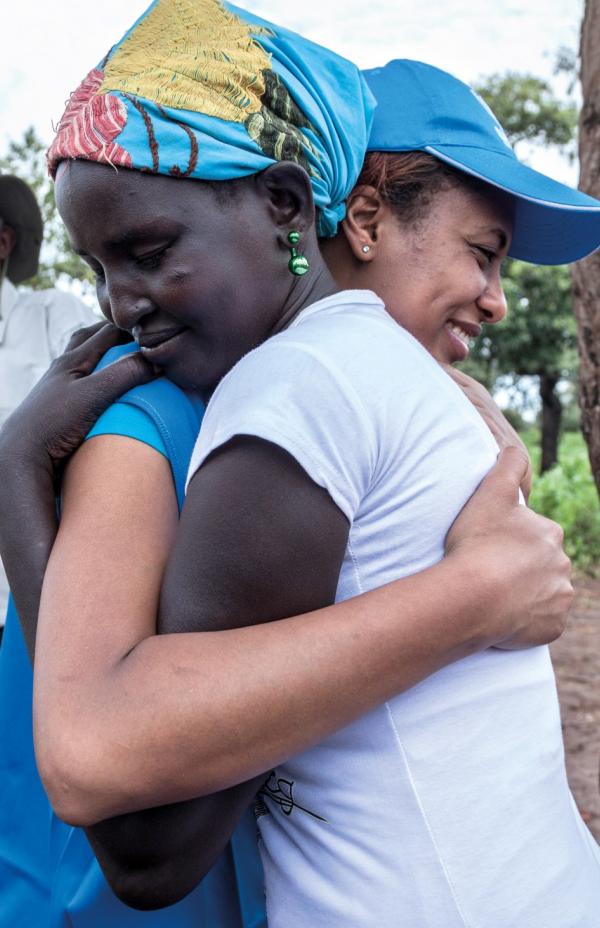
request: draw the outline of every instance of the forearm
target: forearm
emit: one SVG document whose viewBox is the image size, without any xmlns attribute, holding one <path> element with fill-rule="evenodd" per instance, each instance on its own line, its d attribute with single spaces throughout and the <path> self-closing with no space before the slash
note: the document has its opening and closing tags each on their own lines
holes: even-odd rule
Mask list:
<svg viewBox="0 0 600 928">
<path fill-rule="evenodd" d="M 52 796 L 59 813 L 78 824 L 88 824 L 119 814 L 212 793 L 252 777 L 313 744 L 387 698 L 410 687 L 443 666 L 491 643 L 478 618 L 492 607 L 490 583 L 477 596 L 478 571 L 460 558 L 451 558 L 426 571 L 331 608 L 261 626 L 218 632 L 147 637 L 122 654 L 114 653 L 99 674 L 72 666 L 68 699 L 57 699 L 45 691 L 54 706 L 44 712 L 49 726 L 45 738 L 63 771 L 70 771 L 64 794 Z M 152 758 L 152 764 L 140 763 L 140 758 Z"/>
<path fill-rule="evenodd" d="M 44 575 L 57 531 L 58 523 L 52 475 L 43 469 L 33 467 L 30 463 L 5 458 L 0 469 L 0 551 L 20 619 L 24 637 L 30 658 L 33 662 L 39 605 Z"/>
<path fill-rule="evenodd" d="M 278 543 L 270 547 L 272 561 L 284 550 L 293 558 L 284 582 L 269 584 L 259 604 L 242 570 L 252 558 L 258 573 L 267 549 L 265 523 L 259 535 L 262 543 L 245 557 L 232 553 L 245 500 L 255 494 L 256 474 L 230 511 L 237 513 L 223 551 L 200 542 L 194 524 L 206 525 L 206 513 L 195 513 L 186 529 L 184 512 L 164 583 L 172 588 L 170 627 L 178 627 L 177 591 L 191 584 L 182 628 L 195 608 L 199 627 L 230 626 L 228 631 L 154 635 L 157 590 L 176 520 L 175 504 L 160 489 L 167 477 L 165 460 L 136 442 L 139 468 L 122 468 L 116 446 L 107 437 L 94 449 L 82 450 L 68 474 L 86 478 L 65 497 L 61 529 L 46 573 L 38 637 L 34 713 L 38 759 L 56 811 L 74 824 L 88 824 L 127 812 L 209 794 L 252 777 L 310 746 L 386 699 L 413 686 L 443 666 L 484 647 L 511 639 L 512 647 L 547 642 L 560 633 L 572 593 L 558 529 L 515 502 L 524 461 L 519 453 L 507 453 L 460 515 L 449 534 L 450 554 L 435 567 L 335 606 L 315 609 L 331 595 L 325 588 L 307 609 L 301 597 L 316 586 L 306 573 L 299 584 L 293 570 L 297 551 Z M 210 492 L 216 521 L 221 518 L 223 493 Z M 229 573 L 226 585 L 216 586 L 214 561 Z M 107 507 L 116 487 L 127 505 Z M 301 615 L 254 626 L 249 623 L 295 613 Z M 268 508 L 268 479 L 258 513 Z M 227 598 L 231 592 L 242 595 L 237 610 Z M 294 609 L 284 602 L 294 581 Z M 284 530 L 289 521 L 271 518 L 269 523 Z M 65 583 L 65 564 L 73 576 L 83 581 Z M 254 540 L 254 525 L 249 520 L 246 533 Z M 508 478 L 511 501 L 503 500 Z M 179 547 L 183 532 L 190 531 L 186 543 Z"/>
</svg>

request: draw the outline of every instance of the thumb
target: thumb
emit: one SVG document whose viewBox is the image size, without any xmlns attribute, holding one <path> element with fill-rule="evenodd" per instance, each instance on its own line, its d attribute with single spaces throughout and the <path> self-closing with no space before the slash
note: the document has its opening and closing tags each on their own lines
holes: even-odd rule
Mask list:
<svg viewBox="0 0 600 928">
<path fill-rule="evenodd" d="M 157 369 L 147 361 L 141 353 L 137 351 L 124 356 L 103 368 L 91 374 L 85 379 L 97 397 L 101 407 L 105 408 L 114 402 L 130 389 L 154 380 L 158 375 Z"/>
<path fill-rule="evenodd" d="M 486 532 L 498 522 L 498 518 L 506 515 L 507 511 L 519 504 L 519 487 L 528 465 L 527 455 L 518 447 L 508 447 L 501 451 L 495 464 L 456 518 L 446 537 L 446 554 L 458 546 L 465 540 Z"/>
<path fill-rule="evenodd" d="M 486 498 L 489 503 L 508 504 L 519 504 L 519 489 L 528 471 L 529 461 L 526 451 L 518 446 L 510 446 L 503 449 L 498 456 L 496 463 L 486 476 L 480 485 L 477 495 Z"/>
</svg>

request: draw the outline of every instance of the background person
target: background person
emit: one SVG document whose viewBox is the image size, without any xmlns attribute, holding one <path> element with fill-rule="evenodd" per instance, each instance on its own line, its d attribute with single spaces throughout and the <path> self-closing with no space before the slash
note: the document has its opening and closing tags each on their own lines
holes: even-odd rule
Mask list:
<svg viewBox="0 0 600 928">
<path fill-rule="evenodd" d="M 72 294 L 56 289 L 28 291 L 16 287 L 37 273 L 43 234 L 42 216 L 34 195 L 25 182 L 15 176 L 0 175 L 0 426 L 25 397 L 53 360 L 63 352 L 72 333 L 83 326 L 88 325 L 97 318 L 93 311 Z M 8 598 L 8 586 L 4 569 L 0 561 L 0 641 L 2 636 Z"/>
</svg>

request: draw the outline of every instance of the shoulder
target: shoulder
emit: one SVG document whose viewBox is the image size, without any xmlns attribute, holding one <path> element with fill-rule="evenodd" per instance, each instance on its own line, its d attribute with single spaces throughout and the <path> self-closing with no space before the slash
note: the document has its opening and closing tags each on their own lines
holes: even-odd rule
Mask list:
<svg viewBox="0 0 600 928">
<path fill-rule="evenodd" d="M 161 377 L 153 381 L 134 387 L 122 396 L 119 403 L 130 403 L 164 418 L 168 418 L 181 412 L 191 415 L 195 429 L 199 428 L 204 411 L 204 405 L 199 398 L 181 389 L 165 377 Z M 117 361 L 126 355 L 140 350 L 135 342 L 131 342 L 123 345 L 118 345 L 108 350 L 95 369 L 99 370 Z"/>
<path fill-rule="evenodd" d="M 243 358 L 223 380 L 215 392 L 212 404 L 233 403 L 262 403 L 270 395 L 272 401 L 287 401 L 292 397 L 320 405 L 336 392 L 367 408 L 405 390 L 414 390 L 415 383 L 425 383 L 431 376 L 439 378 L 438 366 L 425 349 L 389 316 L 382 301 L 369 291 L 342 291 L 305 309 L 288 329 L 274 336 Z"/>
<path fill-rule="evenodd" d="M 56 321 L 66 319 L 70 321 L 74 319 L 81 320 L 81 325 L 90 324 L 97 321 L 101 318 L 93 309 L 72 293 L 55 288 L 40 291 L 35 295 L 45 306 L 51 318 Z"/>
<path fill-rule="evenodd" d="M 38 292 L 32 295 L 38 302 L 39 307 L 44 313 L 51 357 L 55 357 L 63 352 L 72 334 L 83 327 L 99 321 L 99 316 L 89 307 L 73 294 L 55 288 Z"/>
<path fill-rule="evenodd" d="M 366 361 L 359 355 L 364 346 L 365 320 L 359 316 L 373 304 L 376 320 L 373 324 L 388 330 L 388 318 L 376 297 L 362 305 L 354 321 L 353 302 L 343 296 L 340 300 L 332 298 L 308 308 L 307 315 L 244 357 L 221 382 L 210 401 L 194 453 L 190 474 L 197 470 L 212 451 L 239 435 L 252 436 L 279 446 L 294 457 L 315 483 L 326 488 L 345 515 L 351 517 L 375 467 L 380 442 L 378 434 L 384 418 L 371 408 L 372 404 L 358 375 Z M 385 336 L 378 335 L 377 340 L 385 344 Z"/>
</svg>

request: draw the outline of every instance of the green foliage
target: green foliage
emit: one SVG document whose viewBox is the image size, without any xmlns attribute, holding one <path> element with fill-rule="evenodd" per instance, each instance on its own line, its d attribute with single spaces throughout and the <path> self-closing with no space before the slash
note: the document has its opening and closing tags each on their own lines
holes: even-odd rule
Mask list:
<svg viewBox="0 0 600 928">
<path fill-rule="evenodd" d="M 573 432 L 564 434 L 560 445 L 558 464 L 540 477 L 535 478 L 529 504 L 536 511 L 558 522 L 565 532 L 565 549 L 577 568 L 589 573 L 596 573 L 600 564 L 600 504 L 591 472 L 586 446 L 580 433 Z M 528 445 L 536 470 L 539 457 L 539 436 L 535 428 L 521 434 Z"/>
<path fill-rule="evenodd" d="M 503 74 L 494 74 L 484 79 L 476 89 L 491 108 L 505 130 L 512 145 L 524 141 L 559 147 L 567 153 L 573 153 L 573 144 L 578 118 L 576 104 L 558 99 L 546 81 L 528 74 L 507 72 Z"/>
<path fill-rule="evenodd" d="M 93 292 L 93 275 L 90 269 L 72 250 L 64 227 L 56 208 L 53 185 L 47 175 L 45 155 L 46 146 L 38 136 L 33 128 L 28 128 L 20 141 L 10 141 L 8 150 L 0 159 L 0 170 L 4 173 L 16 175 L 30 185 L 36 195 L 44 220 L 44 242 L 38 274 L 27 282 L 27 286 L 37 290 L 54 287 L 59 280 L 66 281 L 77 280 L 82 282 L 82 291 L 89 293 Z"/>
</svg>

